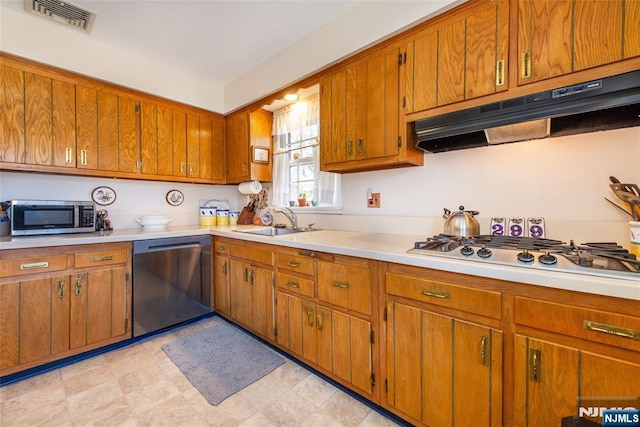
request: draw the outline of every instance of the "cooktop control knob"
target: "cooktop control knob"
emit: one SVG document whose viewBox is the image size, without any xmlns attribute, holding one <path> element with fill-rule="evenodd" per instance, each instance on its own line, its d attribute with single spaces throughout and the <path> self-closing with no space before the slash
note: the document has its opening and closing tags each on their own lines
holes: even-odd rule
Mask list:
<svg viewBox="0 0 640 427">
<path fill-rule="evenodd" d="M 477 254 L 479 257 L 484 258 L 489 258 L 492 254 L 491 250 L 483 246 L 482 248 L 478 249 Z"/>
<path fill-rule="evenodd" d="M 524 249 L 523 251 L 517 254 L 517 259 L 522 262 L 528 263 L 533 262 L 535 258 L 532 254 L 528 252 L 528 249 Z"/>
<path fill-rule="evenodd" d="M 460 253 L 465 256 L 470 256 L 474 254 L 474 249 L 468 245 L 465 245 L 462 249 L 461 247 Z"/>
<path fill-rule="evenodd" d="M 557 257 L 553 255 L 548 252 L 544 253 L 546 254 L 541 255 L 538 257 L 538 261 L 542 264 L 548 265 L 552 265 L 557 263 Z"/>
</svg>

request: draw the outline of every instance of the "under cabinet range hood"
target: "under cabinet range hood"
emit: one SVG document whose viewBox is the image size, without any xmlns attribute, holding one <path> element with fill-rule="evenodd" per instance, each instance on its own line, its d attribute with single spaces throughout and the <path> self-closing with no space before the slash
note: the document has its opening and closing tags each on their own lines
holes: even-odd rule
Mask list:
<svg viewBox="0 0 640 427">
<path fill-rule="evenodd" d="M 511 99 L 419 120 L 415 122 L 415 131 L 417 135 L 417 146 L 425 151 L 434 153 L 549 137 L 636 126 L 640 126 L 640 70 L 595 80 Z"/>
</svg>

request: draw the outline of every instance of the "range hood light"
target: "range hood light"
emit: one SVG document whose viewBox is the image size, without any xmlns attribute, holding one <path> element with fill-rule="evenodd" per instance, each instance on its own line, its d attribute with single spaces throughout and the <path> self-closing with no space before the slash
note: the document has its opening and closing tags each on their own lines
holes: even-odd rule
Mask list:
<svg viewBox="0 0 640 427">
<path fill-rule="evenodd" d="M 550 118 L 530 121 L 484 129 L 488 144 L 500 144 L 512 142 L 518 142 L 550 137 Z"/>
</svg>

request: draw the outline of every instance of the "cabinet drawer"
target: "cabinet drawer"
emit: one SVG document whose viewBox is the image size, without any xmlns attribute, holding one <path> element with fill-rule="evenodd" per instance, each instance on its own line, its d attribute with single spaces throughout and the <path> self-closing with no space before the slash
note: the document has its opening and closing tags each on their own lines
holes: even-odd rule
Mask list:
<svg viewBox="0 0 640 427">
<path fill-rule="evenodd" d="M 323 301 L 330 303 L 368 315 L 371 315 L 371 283 L 370 270 L 366 268 L 335 263 L 319 262 L 318 267 L 317 285 L 318 287 L 318 298 Z"/>
<path fill-rule="evenodd" d="M 229 252 L 232 256 L 249 260 L 249 261 L 264 264 L 271 266 L 273 265 L 273 252 L 270 250 L 262 247 L 258 247 L 252 246 L 229 243 Z"/>
<path fill-rule="evenodd" d="M 278 272 L 276 276 L 277 285 L 279 289 L 286 291 L 294 292 L 300 294 L 313 298 L 314 296 L 314 281 L 306 279 L 280 272 Z"/>
<path fill-rule="evenodd" d="M 54 255 L 48 256 L 44 256 L 32 257 L 28 258 L 0 260 L 0 278 L 45 272 L 49 272 L 65 270 L 67 267 L 67 255 Z"/>
<path fill-rule="evenodd" d="M 409 276 L 386 273 L 386 293 L 394 295 L 409 298 L 419 301 L 459 310 L 497 319 L 501 319 L 501 294 L 498 292 L 482 290 Z"/>
<path fill-rule="evenodd" d="M 637 317 L 617 314 L 557 303 L 521 297 L 515 297 L 515 323 L 535 328 L 624 348 L 640 351 L 640 315 Z"/>
<path fill-rule="evenodd" d="M 216 253 L 227 254 L 229 253 L 229 243 L 227 242 L 218 241 L 216 240 L 214 245 L 214 249 Z"/>
<path fill-rule="evenodd" d="M 311 258 L 302 256 L 280 253 L 276 253 L 276 266 L 280 269 L 288 270 L 290 271 L 308 275 L 314 275 L 314 260 Z"/>
<path fill-rule="evenodd" d="M 95 251 L 75 254 L 75 268 L 92 267 L 106 265 L 121 264 L 126 263 L 128 259 L 128 251 L 123 249 L 124 250 L 117 250 Z"/>
</svg>

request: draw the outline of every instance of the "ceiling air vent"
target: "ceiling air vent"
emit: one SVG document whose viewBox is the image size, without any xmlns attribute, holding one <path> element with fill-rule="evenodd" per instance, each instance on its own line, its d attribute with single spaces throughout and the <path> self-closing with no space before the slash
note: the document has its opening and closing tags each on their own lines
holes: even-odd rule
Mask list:
<svg viewBox="0 0 640 427">
<path fill-rule="evenodd" d="M 26 11 L 33 13 L 42 17 L 88 33 L 90 32 L 95 19 L 96 13 L 90 10 L 79 7 L 69 2 L 56 0 L 24 0 L 24 6 Z"/>
</svg>

